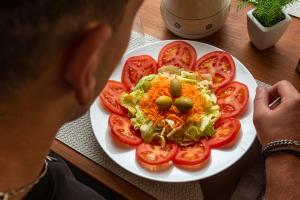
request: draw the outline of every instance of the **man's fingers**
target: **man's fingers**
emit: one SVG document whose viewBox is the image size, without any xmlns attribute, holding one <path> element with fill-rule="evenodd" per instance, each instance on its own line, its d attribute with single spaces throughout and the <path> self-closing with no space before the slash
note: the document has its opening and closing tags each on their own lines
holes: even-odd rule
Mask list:
<svg viewBox="0 0 300 200">
<path fill-rule="evenodd" d="M 267 88 L 263 87 L 257 87 L 256 91 L 256 95 L 254 101 L 254 112 L 264 112 L 268 110 L 269 110 L 269 94 Z"/>
<path fill-rule="evenodd" d="M 296 88 L 289 82 L 284 80 L 285 81 L 281 81 L 273 85 L 269 91 L 270 95 L 276 97 L 280 96 L 282 98 L 293 97 L 299 95 L 299 94 Z"/>
</svg>

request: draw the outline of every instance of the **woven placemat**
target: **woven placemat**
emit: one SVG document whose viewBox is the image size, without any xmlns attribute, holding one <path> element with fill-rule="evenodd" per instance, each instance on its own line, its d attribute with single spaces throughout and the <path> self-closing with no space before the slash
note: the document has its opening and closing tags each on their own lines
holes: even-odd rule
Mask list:
<svg viewBox="0 0 300 200">
<path fill-rule="evenodd" d="M 300 18 L 300 1 L 296 2 L 294 4 L 287 6 L 287 8 L 285 9 L 288 13 L 289 14 L 295 17 Z"/>
<path fill-rule="evenodd" d="M 168 200 L 179 199 L 188 199 L 190 200 L 203 199 L 200 183 L 199 181 L 186 183 L 164 183 L 148 180 L 137 176 L 127 171 L 120 167 L 109 158 L 102 149 L 99 145 L 94 136 L 91 125 L 89 114 L 89 112 L 76 120 L 70 123 L 64 125 L 57 134 L 56 138 L 73 149 L 100 165 L 111 171 L 126 180 L 152 196 L 158 199 Z M 137 34 L 133 33 L 127 50 L 131 50 L 140 46 L 144 43 L 150 43 L 159 40 L 149 35 L 145 35 L 145 41 L 141 41 L 140 37 Z M 258 85 L 265 85 L 263 82 L 258 81 Z"/>
</svg>

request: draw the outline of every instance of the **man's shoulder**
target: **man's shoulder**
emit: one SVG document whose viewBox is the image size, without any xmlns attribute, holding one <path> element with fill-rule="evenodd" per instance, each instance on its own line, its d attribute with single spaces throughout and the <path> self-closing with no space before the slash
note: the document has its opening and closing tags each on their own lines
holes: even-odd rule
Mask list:
<svg viewBox="0 0 300 200">
<path fill-rule="evenodd" d="M 67 164 L 63 160 L 59 158 L 52 158 L 48 163 L 48 170 L 46 175 L 30 192 L 24 200 L 33 200 L 37 199 L 52 200 L 66 200 L 70 199 L 75 200 L 85 199 L 96 200 L 103 200 L 104 198 L 94 191 L 85 185 L 80 182 L 75 178 Z"/>
</svg>

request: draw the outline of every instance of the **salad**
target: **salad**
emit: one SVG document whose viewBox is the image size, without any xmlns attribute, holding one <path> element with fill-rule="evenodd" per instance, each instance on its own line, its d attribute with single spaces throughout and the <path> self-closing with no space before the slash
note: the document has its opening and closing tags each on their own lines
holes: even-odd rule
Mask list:
<svg viewBox="0 0 300 200">
<path fill-rule="evenodd" d="M 201 138 L 211 136 L 215 134 L 214 124 L 220 116 L 220 111 L 215 94 L 211 91 L 212 81 L 204 80 L 198 73 L 188 72 L 177 67 L 173 66 L 165 66 L 160 68 L 158 74 L 153 74 L 145 76 L 133 87 L 130 93 L 122 93 L 120 97 L 121 99 L 121 105 L 127 109 L 131 123 L 136 130 L 140 130 L 143 141 L 149 143 L 158 140 L 163 147 L 166 143 L 166 140 L 175 142 L 182 146 L 187 146 L 199 141 Z"/>
<path fill-rule="evenodd" d="M 210 158 L 211 148 L 231 148 L 236 142 L 239 137 L 241 125 L 238 119 L 247 109 L 249 94 L 247 86 L 242 83 L 233 80 L 235 75 L 235 65 L 231 55 L 226 52 L 220 51 L 211 52 L 197 59 L 196 49 L 188 43 L 181 41 L 176 41 L 168 44 L 161 49 L 157 61 L 149 55 L 139 55 L 128 58 L 123 68 L 121 82 L 109 80 L 100 95 L 101 104 L 112 113 L 109 117 L 109 126 L 111 130 L 111 135 L 116 142 L 136 149 L 136 158 L 139 164 L 147 169 L 154 171 L 168 169 L 171 165 L 190 170 L 197 170 L 204 166 Z"/>
</svg>

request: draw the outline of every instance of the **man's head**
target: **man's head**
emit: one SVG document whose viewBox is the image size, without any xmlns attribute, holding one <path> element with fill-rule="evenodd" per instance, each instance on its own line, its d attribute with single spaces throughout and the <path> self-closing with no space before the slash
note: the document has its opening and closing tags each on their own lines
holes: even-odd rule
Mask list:
<svg viewBox="0 0 300 200">
<path fill-rule="evenodd" d="M 5 107 L 13 110 L 14 107 L 39 108 L 44 105 L 50 107 L 47 109 L 64 109 L 56 111 L 64 115 L 64 119 L 70 119 L 84 113 L 104 85 L 108 77 L 120 59 L 127 45 L 134 16 L 142 1 L 138 0 L 92 0 L 88 1 L 80 0 L 31 0 L 25 1 L 8 0 L 0 2 L 0 105 L 0 111 Z M 6 110 L 1 112 L 10 112 Z"/>
</svg>

